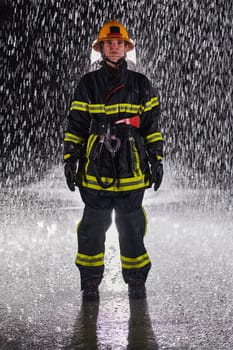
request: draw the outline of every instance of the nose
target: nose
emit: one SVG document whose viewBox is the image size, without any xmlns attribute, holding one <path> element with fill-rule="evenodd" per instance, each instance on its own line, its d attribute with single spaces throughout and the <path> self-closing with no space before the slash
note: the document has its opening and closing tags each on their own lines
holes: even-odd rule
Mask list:
<svg viewBox="0 0 233 350">
<path fill-rule="evenodd" d="M 117 41 L 112 41 L 111 46 L 113 48 L 117 48 L 119 45 Z"/>
</svg>

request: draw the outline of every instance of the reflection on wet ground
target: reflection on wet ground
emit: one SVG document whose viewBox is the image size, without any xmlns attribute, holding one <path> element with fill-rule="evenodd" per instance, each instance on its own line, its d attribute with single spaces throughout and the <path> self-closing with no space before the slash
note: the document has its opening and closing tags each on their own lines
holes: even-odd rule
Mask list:
<svg viewBox="0 0 233 350">
<path fill-rule="evenodd" d="M 105 275 L 100 287 L 100 303 L 83 303 L 80 294 L 79 276 L 74 263 L 77 242 L 75 228 L 81 217 L 82 205 L 77 193 L 71 194 L 59 182 L 51 188 L 42 183 L 28 188 L 24 188 L 20 195 L 0 194 L 0 202 L 8 207 L 0 211 L 1 230 L 0 241 L 0 350 L 55 350 L 59 349 L 108 350 L 145 350 L 149 349 L 174 350 L 233 350 L 233 295 L 232 198 L 220 193 L 182 190 L 166 187 L 156 194 L 152 191 L 146 195 L 144 204 L 148 218 L 148 231 L 145 238 L 152 264 L 147 284 L 147 300 L 143 302 L 129 300 L 126 287 L 121 275 L 117 232 L 114 224 L 107 234 Z"/>
<path fill-rule="evenodd" d="M 73 336 L 69 345 L 65 347 L 66 350 L 71 349 L 89 349 L 98 350 L 97 324 L 98 315 L 99 309 L 99 301 L 94 301 L 90 302 L 82 302 L 81 309 L 74 326 L 73 331 Z"/>
<path fill-rule="evenodd" d="M 124 332 L 128 332 L 127 341 L 127 346 L 111 344 L 111 340 L 104 339 L 106 343 L 101 345 L 98 339 L 98 334 L 102 333 L 101 338 L 105 337 L 104 333 L 105 329 L 100 329 L 98 321 L 99 305 L 99 301 L 93 302 L 82 302 L 81 310 L 78 316 L 73 329 L 73 336 L 69 345 L 64 348 L 67 350 L 76 349 L 85 350 L 90 349 L 94 350 L 103 349 L 115 349 L 138 350 L 155 350 L 159 349 L 152 326 L 148 309 L 147 300 L 129 300 L 130 308 L 130 312 L 128 324 L 128 331 L 126 328 Z M 115 331 L 116 335 L 118 331 L 116 327 Z M 114 322 L 111 326 L 114 327 Z M 109 341 L 109 345 L 106 345 Z"/>
<path fill-rule="evenodd" d="M 146 300 L 141 301 L 139 300 L 129 300 L 130 304 L 130 314 L 128 332 L 128 343 L 127 350 L 141 349 L 150 350 L 154 350 L 159 349 L 156 339 L 156 337 L 153 330 Z"/>
</svg>

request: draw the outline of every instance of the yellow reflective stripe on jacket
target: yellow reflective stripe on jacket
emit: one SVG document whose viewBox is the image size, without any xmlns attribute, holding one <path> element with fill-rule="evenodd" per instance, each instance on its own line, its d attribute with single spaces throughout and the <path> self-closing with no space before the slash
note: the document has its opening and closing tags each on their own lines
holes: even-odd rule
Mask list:
<svg viewBox="0 0 233 350">
<path fill-rule="evenodd" d="M 66 160 L 68 159 L 73 155 L 69 154 L 64 154 L 63 159 Z"/>
<path fill-rule="evenodd" d="M 135 162 L 135 168 L 134 173 L 133 171 L 135 177 L 140 176 L 142 176 L 142 171 L 140 167 L 140 159 L 139 155 L 135 142 L 134 138 L 130 138 L 130 141 L 133 142 L 133 151 Z"/>
<path fill-rule="evenodd" d="M 109 115 L 113 114 L 122 113 L 142 114 L 142 112 L 146 112 L 150 110 L 154 107 L 160 104 L 157 97 L 153 97 L 143 105 L 134 104 L 126 103 L 122 103 L 110 105 L 100 104 L 94 104 L 78 101 L 73 101 L 71 104 L 70 111 L 75 110 L 81 111 L 88 112 L 91 114 L 104 114 Z"/>
<path fill-rule="evenodd" d="M 98 190 L 103 190 L 111 192 L 117 192 L 133 190 L 149 187 L 150 183 L 149 178 L 148 178 L 143 174 L 140 176 L 133 177 L 129 178 L 116 179 L 115 183 L 110 187 L 106 189 L 103 189 L 99 184 L 95 176 L 93 176 L 85 174 L 85 177 L 83 174 L 82 182 L 82 186 L 88 188 Z M 101 181 L 104 183 L 108 184 L 112 183 L 113 179 L 114 178 L 101 177 Z"/>
<path fill-rule="evenodd" d="M 146 112 L 159 105 L 159 102 L 158 97 L 154 97 L 152 98 L 147 102 L 145 104 L 144 108 L 144 112 Z"/>
<path fill-rule="evenodd" d="M 145 137 L 144 139 L 146 144 L 159 141 L 163 141 L 163 138 L 161 132 L 156 132 L 151 134 L 150 134 Z"/>
<path fill-rule="evenodd" d="M 105 105 L 103 104 L 90 104 L 89 103 L 88 108 L 89 113 L 94 114 L 104 114 L 105 112 Z"/>
<path fill-rule="evenodd" d="M 81 143 L 85 142 L 85 139 L 74 134 L 67 132 L 65 134 L 64 141 L 71 142 L 78 144 L 82 144 Z"/>
<path fill-rule="evenodd" d="M 85 167 L 85 173 L 87 174 L 89 166 L 90 160 L 90 153 L 96 140 L 98 137 L 99 136 L 95 134 L 91 134 L 89 137 L 86 150 L 86 156 L 88 160 L 87 161 Z M 86 174 L 85 179 L 87 176 Z"/>
<path fill-rule="evenodd" d="M 75 263 L 83 266 L 94 267 L 99 266 L 103 266 L 104 264 L 104 253 L 100 253 L 96 255 L 92 256 L 83 254 L 82 253 L 78 253 L 76 257 L 76 259 Z"/>
<path fill-rule="evenodd" d="M 105 106 L 105 110 L 107 115 L 119 113 L 130 113 L 134 114 L 139 113 L 141 109 L 141 105 L 137 105 L 131 104 L 124 103 L 120 104 L 116 104 L 108 106 Z"/>
<path fill-rule="evenodd" d="M 73 101 L 71 105 L 70 110 L 77 110 L 81 111 L 88 112 L 91 114 L 108 114 L 106 115 L 115 114 L 121 112 L 125 112 L 135 114 L 135 113 L 139 113 L 142 108 L 143 110 L 143 105 L 138 105 L 126 103 L 110 105 L 106 106 L 105 104 L 90 104 L 79 101 Z"/>
<path fill-rule="evenodd" d="M 87 174 L 89 166 L 90 160 L 90 153 L 96 140 L 98 137 L 99 136 L 95 134 L 91 134 L 89 137 L 86 150 L 86 156 L 88 160 L 87 161 L 85 167 L 85 173 Z M 87 176 L 88 175 L 84 176 L 87 177 Z"/>
<path fill-rule="evenodd" d="M 130 258 L 122 256 L 121 255 L 121 260 L 122 268 L 127 269 L 135 269 L 143 267 L 151 262 L 147 253 L 144 254 L 135 258 Z"/>
<path fill-rule="evenodd" d="M 89 105 L 88 103 L 74 100 L 75 101 L 72 101 L 70 109 L 71 111 L 73 110 L 77 110 L 84 111 L 84 112 L 88 111 L 88 105 Z"/>
<path fill-rule="evenodd" d="M 91 151 L 93 147 L 93 145 L 98 137 L 98 135 L 96 134 L 90 134 L 89 138 L 88 139 L 87 147 L 86 152 L 88 158 L 89 160 L 89 156 Z"/>
</svg>

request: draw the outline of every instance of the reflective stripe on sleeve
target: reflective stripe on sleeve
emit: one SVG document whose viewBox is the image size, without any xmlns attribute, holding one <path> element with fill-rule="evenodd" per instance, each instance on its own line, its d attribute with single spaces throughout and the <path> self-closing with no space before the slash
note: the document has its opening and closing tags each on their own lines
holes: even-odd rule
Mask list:
<svg viewBox="0 0 233 350">
<path fill-rule="evenodd" d="M 89 105 L 88 103 L 74 100 L 75 101 L 72 101 L 70 109 L 70 111 L 74 110 L 78 110 L 86 112 L 88 111 L 88 105 Z"/>
<path fill-rule="evenodd" d="M 69 159 L 72 155 L 70 154 L 64 154 L 63 157 L 64 161 L 65 160 Z"/>
<path fill-rule="evenodd" d="M 154 97 L 152 98 L 148 101 L 145 104 L 144 108 L 144 112 L 146 112 L 159 105 L 159 102 L 158 97 Z"/>
<path fill-rule="evenodd" d="M 72 142 L 76 144 L 81 144 L 85 142 L 85 139 L 82 137 L 80 137 L 74 134 L 67 132 L 65 134 L 64 141 L 67 142 Z"/>
<path fill-rule="evenodd" d="M 146 136 L 145 137 L 144 139 L 146 144 L 147 144 L 159 141 L 163 141 L 163 138 L 161 132 L 156 132 L 151 134 L 150 134 Z"/>
</svg>

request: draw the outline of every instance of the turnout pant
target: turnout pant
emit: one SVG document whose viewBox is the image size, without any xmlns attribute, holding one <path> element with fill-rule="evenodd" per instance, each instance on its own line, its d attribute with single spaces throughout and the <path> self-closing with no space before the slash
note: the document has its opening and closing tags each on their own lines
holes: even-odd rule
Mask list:
<svg viewBox="0 0 233 350">
<path fill-rule="evenodd" d="M 125 194 L 107 194 L 101 195 L 100 193 L 94 194 L 80 188 L 80 194 L 85 205 L 82 218 L 77 228 L 78 248 L 78 252 L 76 258 L 76 264 L 79 269 L 81 278 L 81 289 L 84 288 L 85 281 L 94 279 L 100 284 L 104 271 L 104 263 L 105 243 L 106 233 L 112 222 L 112 211 L 115 210 L 115 221 L 119 236 L 119 244 L 120 248 L 122 272 L 125 283 L 128 283 L 135 280 L 146 280 L 151 264 L 150 260 L 144 245 L 144 237 L 146 229 L 146 218 L 145 213 L 142 207 L 142 202 L 144 194 L 144 190 L 140 190 Z"/>
</svg>

